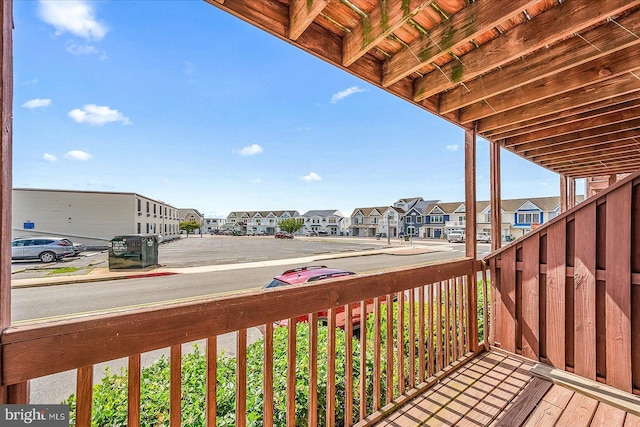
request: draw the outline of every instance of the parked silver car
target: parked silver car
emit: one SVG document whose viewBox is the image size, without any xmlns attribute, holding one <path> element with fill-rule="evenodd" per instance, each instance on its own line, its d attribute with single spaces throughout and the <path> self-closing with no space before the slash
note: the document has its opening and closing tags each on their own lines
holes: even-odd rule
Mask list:
<svg viewBox="0 0 640 427">
<path fill-rule="evenodd" d="M 68 256 L 73 256 L 75 253 L 73 243 L 67 239 L 58 237 L 38 237 L 36 238 L 20 238 L 12 240 L 12 260 L 39 259 L 43 262 L 52 262 Z"/>
<path fill-rule="evenodd" d="M 447 234 L 447 238 L 448 242 L 453 242 L 464 243 L 465 241 L 465 234 L 461 231 L 452 231 Z"/>
</svg>

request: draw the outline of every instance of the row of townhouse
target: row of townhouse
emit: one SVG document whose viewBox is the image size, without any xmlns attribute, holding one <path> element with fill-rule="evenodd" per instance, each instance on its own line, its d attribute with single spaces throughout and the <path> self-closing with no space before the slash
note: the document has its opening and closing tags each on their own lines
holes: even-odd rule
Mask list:
<svg viewBox="0 0 640 427">
<path fill-rule="evenodd" d="M 455 230 L 464 230 L 466 225 L 465 202 L 452 202 L 426 201 L 421 198 L 401 199 L 392 206 L 361 208 L 355 209 L 351 216 L 352 220 L 352 236 L 372 237 L 377 235 L 395 237 L 403 235 L 425 238 L 445 238 L 446 234 Z M 511 240 L 520 236 L 558 215 L 560 211 L 560 197 L 536 198 L 503 200 L 501 208 L 501 235 L 503 240 Z M 489 201 L 478 201 L 476 205 L 477 219 L 477 232 L 490 232 L 491 214 Z M 579 201 L 584 198 L 578 196 Z"/>
<path fill-rule="evenodd" d="M 296 210 L 285 210 L 283 211 L 235 211 L 230 213 L 224 222 L 220 221 L 215 221 L 218 229 L 236 231 L 245 234 L 262 234 L 271 235 L 280 230 L 278 223 L 283 220 L 293 218 L 301 220 L 303 226 L 296 234 L 304 234 L 315 233 L 329 235 L 348 235 L 349 231 L 350 218 L 346 217 L 338 210 L 315 210 L 309 211 L 302 215 Z M 215 224 L 212 218 L 210 224 Z"/>
</svg>

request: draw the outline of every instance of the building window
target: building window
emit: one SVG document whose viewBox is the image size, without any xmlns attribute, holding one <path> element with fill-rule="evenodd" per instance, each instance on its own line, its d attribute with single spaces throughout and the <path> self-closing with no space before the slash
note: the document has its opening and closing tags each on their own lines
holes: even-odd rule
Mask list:
<svg viewBox="0 0 640 427">
<path fill-rule="evenodd" d="M 487 223 L 491 223 L 491 214 L 490 212 L 485 214 L 485 222 Z"/>
<path fill-rule="evenodd" d="M 416 217 L 416 222 L 417 224 L 421 224 L 422 222 L 422 218 L 423 217 L 420 216 Z"/>
<path fill-rule="evenodd" d="M 330 217 L 329 219 L 329 223 L 332 224 L 336 224 L 336 222 L 337 222 L 335 217 Z"/>
<path fill-rule="evenodd" d="M 441 215 L 431 215 L 431 223 L 442 223 L 443 221 L 443 216 Z"/>
<path fill-rule="evenodd" d="M 378 224 L 379 218 L 375 217 L 373 217 L 372 220 L 372 222 L 370 223 L 374 224 Z"/>
<path fill-rule="evenodd" d="M 518 224 L 526 224 L 539 223 L 540 214 L 538 213 L 518 213 Z"/>
<path fill-rule="evenodd" d="M 150 226 L 149 228 L 149 223 L 146 223 L 146 233 L 149 234 L 149 230 Z"/>
<path fill-rule="evenodd" d="M 137 225 L 137 234 L 141 234 L 141 223 L 138 222 Z"/>
<path fill-rule="evenodd" d="M 156 205 L 154 202 L 153 209 L 153 213 L 156 214 L 157 213 L 156 210 Z"/>
<path fill-rule="evenodd" d="M 139 214 L 141 211 L 141 200 L 139 199 L 137 199 L 137 210 Z"/>
<path fill-rule="evenodd" d="M 146 212 L 149 213 L 150 211 L 150 205 L 148 201 L 146 203 Z"/>
<path fill-rule="evenodd" d="M 406 223 L 409 224 L 413 224 L 414 222 L 414 221 L 413 217 L 409 216 L 407 216 L 406 219 Z"/>
</svg>

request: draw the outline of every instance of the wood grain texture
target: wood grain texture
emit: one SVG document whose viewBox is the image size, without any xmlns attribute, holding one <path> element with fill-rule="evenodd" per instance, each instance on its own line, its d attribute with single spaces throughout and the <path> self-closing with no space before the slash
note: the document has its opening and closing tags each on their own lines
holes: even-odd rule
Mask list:
<svg viewBox="0 0 640 427">
<path fill-rule="evenodd" d="M 93 378 L 93 366 L 89 366 L 85 367 L 77 368 L 76 400 L 76 424 L 83 426 L 90 426 L 92 418 Z"/>
<path fill-rule="evenodd" d="M 128 395 L 127 400 L 128 408 L 127 425 L 130 427 L 138 427 L 140 424 L 140 402 L 141 358 L 140 354 L 129 356 L 128 361 Z"/>
<path fill-rule="evenodd" d="M 264 337 L 263 374 L 264 379 L 263 384 L 264 406 L 263 411 L 263 423 L 264 427 L 273 427 L 274 417 L 273 370 L 274 354 L 273 324 L 269 323 L 265 325 Z M 311 406 L 313 402 L 313 396 L 310 392 L 309 399 L 309 405 Z M 310 328 L 310 338 L 311 336 L 311 326 Z M 311 373 L 310 375 L 310 382 L 311 380 Z"/>
<path fill-rule="evenodd" d="M 295 319 L 292 318 L 288 319 L 287 350 L 287 372 L 286 395 L 286 423 L 287 427 L 291 427 L 295 426 L 296 395 L 296 350 L 297 352 L 296 341 L 297 331 Z"/>
<path fill-rule="evenodd" d="M 394 354 L 393 335 L 394 331 L 393 318 L 393 308 L 391 295 L 386 295 L 385 300 L 386 319 L 385 326 L 385 347 L 386 351 L 385 360 L 386 367 L 385 372 L 385 403 L 389 404 L 393 397 L 394 361 Z"/>
<path fill-rule="evenodd" d="M 317 313 L 311 313 L 309 316 L 309 379 L 309 390 L 308 413 L 309 421 L 312 425 L 317 423 L 318 393 L 317 387 L 318 381 L 318 317 Z"/>
<path fill-rule="evenodd" d="M 539 318 L 539 263 L 540 239 L 538 234 L 534 234 L 523 242 L 523 260 L 522 283 L 522 317 L 521 321 L 522 339 L 522 351 L 524 356 L 537 361 L 539 357 L 539 346 L 540 338 L 539 329 L 540 325 Z"/>
<path fill-rule="evenodd" d="M 217 337 L 214 336 L 207 339 L 206 350 L 206 427 L 215 427 L 217 415 Z M 265 357 L 264 355 L 265 366 L 264 379 L 265 385 L 268 381 L 269 370 L 267 369 L 268 363 L 268 349 L 269 333 L 272 337 L 273 330 L 271 325 L 267 325 L 265 329 Z M 272 413 L 269 418 L 269 404 L 265 404 L 264 413 L 265 427 L 271 426 L 270 421 L 272 422 Z M 263 390 L 266 402 L 272 402 L 272 400 L 267 400 L 269 396 L 265 386 Z"/>
<path fill-rule="evenodd" d="M 596 205 L 592 202 L 576 212 L 575 219 L 576 240 L 575 241 L 574 291 L 575 347 L 575 373 L 589 379 L 596 380 L 596 272 Z"/>
<path fill-rule="evenodd" d="M 367 340 L 366 323 L 361 323 L 360 342 L 360 372 L 366 372 L 367 357 Z M 359 386 L 359 391 L 360 401 L 365 402 L 367 399 L 367 390 L 366 375 L 360 375 Z M 360 302 L 360 312 L 363 319 L 367 317 L 367 305 L 365 301 Z M 359 419 L 362 420 L 366 417 L 366 405 L 360 405 L 359 415 Z"/>
<path fill-rule="evenodd" d="M 565 369 L 565 295 L 566 271 L 566 221 L 562 219 L 549 226 L 547 233 L 547 272 L 546 277 L 547 281 L 546 288 L 546 355 L 551 365 L 558 368 Z"/>
<path fill-rule="evenodd" d="M 179 427 L 182 425 L 181 418 L 182 413 L 181 410 L 182 396 L 181 379 L 182 357 L 181 345 L 175 345 L 170 347 L 170 427 Z M 241 423 L 236 422 L 236 425 L 243 425 Z"/>
<path fill-rule="evenodd" d="M 515 286 L 516 276 L 515 272 L 516 266 L 516 248 L 512 247 L 502 253 L 502 266 L 500 270 L 501 274 L 499 283 L 500 287 L 499 300 L 495 302 L 499 305 L 496 329 L 496 339 L 500 344 L 500 348 L 515 353 L 516 347 L 515 327 L 516 315 L 516 284 Z"/>
<path fill-rule="evenodd" d="M 326 423 L 327 427 L 335 427 L 336 401 L 336 319 L 336 313 L 335 309 L 330 309 L 328 312 L 328 322 L 327 327 L 328 331 L 327 348 L 327 378 L 326 401 Z"/>
<path fill-rule="evenodd" d="M 630 254 L 631 240 L 631 184 L 629 183 L 608 194 L 606 206 L 607 215 L 606 252 L 607 265 L 606 296 L 606 333 L 607 355 L 606 360 L 607 384 L 625 391 L 631 392 L 632 384 L 631 351 L 631 263 Z"/>
</svg>

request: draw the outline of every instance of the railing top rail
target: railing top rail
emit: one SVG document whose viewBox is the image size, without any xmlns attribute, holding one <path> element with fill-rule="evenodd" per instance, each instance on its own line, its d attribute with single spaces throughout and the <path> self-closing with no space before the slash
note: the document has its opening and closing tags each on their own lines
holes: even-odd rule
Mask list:
<svg viewBox="0 0 640 427">
<path fill-rule="evenodd" d="M 592 197 L 587 199 L 568 210 L 564 213 L 543 224 L 534 230 L 531 231 L 524 236 L 510 243 L 491 253 L 484 258 L 485 262 L 495 257 L 511 247 L 520 243 L 528 237 L 544 232 L 550 226 L 563 218 L 574 213 L 584 207 L 592 203 L 598 203 L 610 193 L 615 191 L 619 188 L 635 180 L 640 178 L 640 171 L 637 171 L 603 191 Z"/>
<path fill-rule="evenodd" d="M 212 297 L 201 300 L 183 302 L 119 312 L 51 322 L 10 327 L 2 334 L 0 342 L 4 385 L 14 384 L 45 375 L 116 359 L 277 321 L 403 291 L 443 280 L 473 274 L 478 262 L 468 257 L 446 262 L 396 270 L 392 272 L 342 277 L 320 283 L 262 291 L 254 291 L 232 296 Z"/>
</svg>

